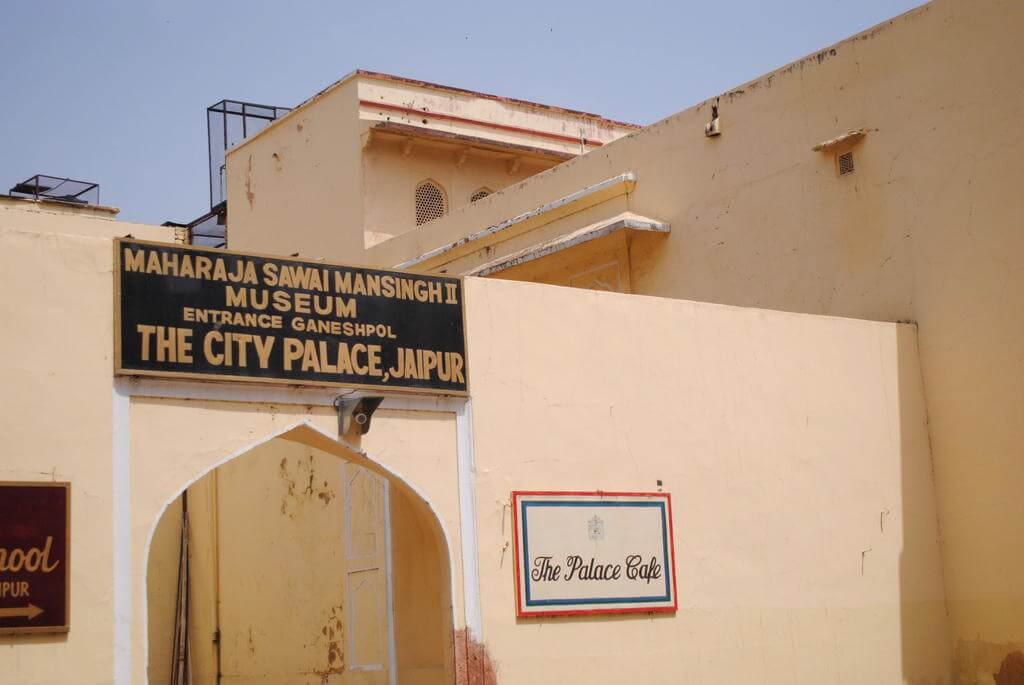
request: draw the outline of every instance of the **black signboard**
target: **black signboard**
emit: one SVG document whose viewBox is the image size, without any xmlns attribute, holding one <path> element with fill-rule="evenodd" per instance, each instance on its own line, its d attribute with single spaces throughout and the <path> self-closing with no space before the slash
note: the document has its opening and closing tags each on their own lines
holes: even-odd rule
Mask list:
<svg viewBox="0 0 1024 685">
<path fill-rule="evenodd" d="M 52 632 L 67 632 L 69 624 L 69 535 L 70 485 L 66 483 L 42 482 L 0 482 L 0 634 Z"/>
<path fill-rule="evenodd" d="M 115 242 L 115 370 L 117 374 L 340 386 L 369 389 L 461 395 L 467 391 L 462 282 L 456 278 L 369 269 L 293 259 L 118 238 Z"/>
</svg>

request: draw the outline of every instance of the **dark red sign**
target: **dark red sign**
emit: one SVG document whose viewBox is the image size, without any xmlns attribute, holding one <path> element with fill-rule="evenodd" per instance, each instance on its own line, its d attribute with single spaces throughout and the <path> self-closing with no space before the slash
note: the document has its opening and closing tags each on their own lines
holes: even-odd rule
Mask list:
<svg viewBox="0 0 1024 685">
<path fill-rule="evenodd" d="M 0 633 L 67 632 L 69 624 L 69 540 L 70 484 L 47 482 L 0 482 Z"/>
</svg>

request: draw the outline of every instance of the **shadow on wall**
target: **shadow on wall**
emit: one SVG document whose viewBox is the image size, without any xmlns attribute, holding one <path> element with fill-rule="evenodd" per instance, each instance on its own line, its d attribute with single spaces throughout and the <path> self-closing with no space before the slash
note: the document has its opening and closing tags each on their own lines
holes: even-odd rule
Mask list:
<svg viewBox="0 0 1024 685">
<path fill-rule="evenodd" d="M 934 477 L 922 379 L 918 356 L 917 329 L 915 325 L 899 325 L 897 329 L 897 345 L 901 463 L 902 510 L 890 512 L 887 507 L 879 513 L 879 535 L 903 533 L 899 572 L 901 606 L 900 622 L 904 682 L 919 685 L 947 683 L 952 668 L 949 628 L 941 561 L 940 532 L 934 486 Z M 944 672 L 935 672 L 936 665 L 945 665 Z"/>
<path fill-rule="evenodd" d="M 926 414 L 920 399 L 924 394 L 919 362 L 916 328 L 901 326 L 898 338 L 901 443 L 902 455 L 903 544 L 900 563 L 901 627 L 903 670 L 905 682 L 924 685 L 950 682 L 954 685 L 1019 685 L 1024 682 L 1024 654 L 1015 643 L 959 642 L 953 647 L 945 578 L 936 576 L 930 570 L 945 567 L 934 560 L 936 554 L 942 555 L 942 522 L 938 517 L 933 465 Z M 929 662 L 934 663 L 936 649 L 949 657 L 948 675 L 931 679 L 921 678 Z M 927 462 L 911 458 L 916 454 L 928 454 Z M 883 509 L 880 525 L 883 534 L 887 515 Z M 926 424 L 918 429 L 918 417 L 925 417 Z M 937 634 L 936 626 L 943 626 L 941 640 Z M 928 518 L 936 523 L 928 525 Z"/>
<path fill-rule="evenodd" d="M 22 634 L 0 635 L 0 646 L 8 645 L 47 644 L 66 642 L 68 639 L 68 633 L 56 633 L 54 634 Z"/>
<path fill-rule="evenodd" d="M 216 468 L 187 488 L 187 608 L 183 610 L 178 591 L 182 558 L 183 499 L 180 495 L 164 512 L 153 533 L 147 570 L 148 681 L 169 684 L 175 663 L 176 625 L 184 621 L 189 642 L 191 683 L 278 681 L 314 676 L 331 683 L 386 683 L 393 663 L 399 682 L 452 683 L 454 665 L 449 556 L 443 533 L 433 511 L 409 487 L 370 462 L 336 444 L 329 454 L 328 440 L 302 426 L 262 444 Z M 388 581 L 393 590 L 393 613 L 388 610 Z M 393 555 L 388 566 L 388 534 Z"/>
</svg>

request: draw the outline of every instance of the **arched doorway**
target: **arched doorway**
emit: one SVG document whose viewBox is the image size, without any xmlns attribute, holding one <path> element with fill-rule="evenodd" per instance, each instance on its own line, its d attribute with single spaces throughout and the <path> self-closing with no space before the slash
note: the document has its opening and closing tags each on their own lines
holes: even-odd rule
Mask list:
<svg viewBox="0 0 1024 685">
<path fill-rule="evenodd" d="M 454 683 L 450 561 L 444 533 L 430 506 L 405 483 L 364 456 L 304 425 L 248 449 L 182 489 L 155 526 L 147 562 L 148 672 L 150 683 L 320 683 L 325 684 Z"/>
</svg>

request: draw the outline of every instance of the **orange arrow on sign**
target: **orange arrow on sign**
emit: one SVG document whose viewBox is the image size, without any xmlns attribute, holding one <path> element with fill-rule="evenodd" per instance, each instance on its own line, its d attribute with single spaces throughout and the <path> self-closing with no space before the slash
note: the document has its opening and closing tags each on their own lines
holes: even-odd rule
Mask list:
<svg viewBox="0 0 1024 685">
<path fill-rule="evenodd" d="M 30 603 L 28 606 L 22 607 L 0 608 L 0 618 L 13 618 L 22 617 L 31 620 L 40 615 L 44 610 L 37 606 Z"/>
</svg>

